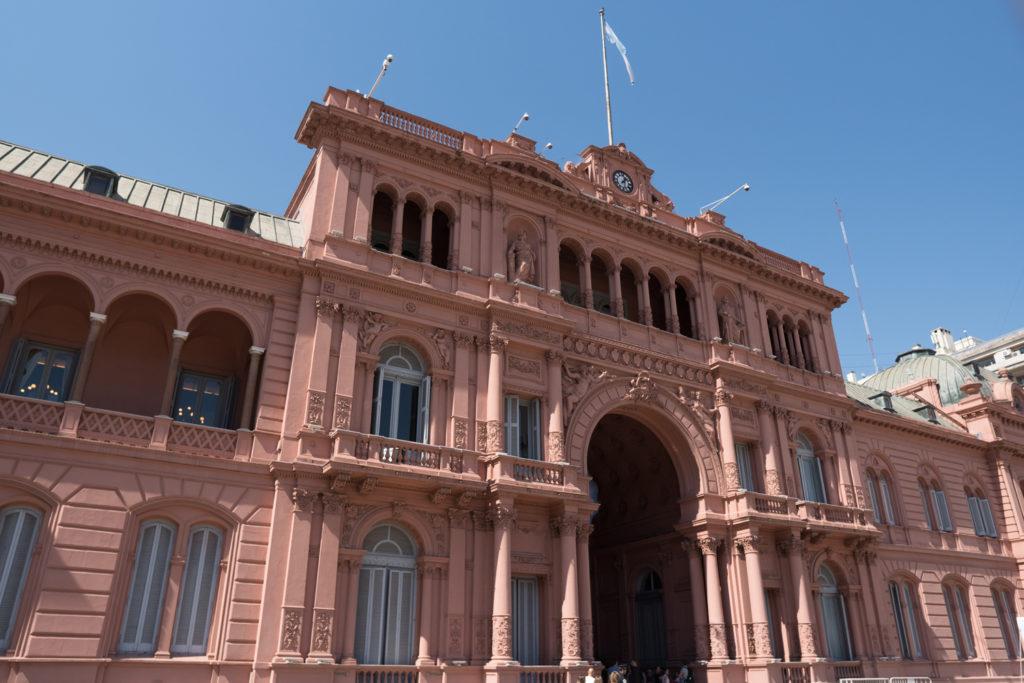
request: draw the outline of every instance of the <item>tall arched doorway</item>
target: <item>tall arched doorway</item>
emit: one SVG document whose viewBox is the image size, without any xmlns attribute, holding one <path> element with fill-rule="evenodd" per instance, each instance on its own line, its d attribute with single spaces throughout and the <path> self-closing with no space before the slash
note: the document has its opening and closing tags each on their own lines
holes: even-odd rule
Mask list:
<svg viewBox="0 0 1024 683">
<path fill-rule="evenodd" d="M 591 495 L 600 505 L 592 520 L 594 530 L 590 538 L 591 588 L 595 658 L 607 664 L 635 659 L 643 666 L 675 666 L 695 659 L 695 646 L 688 564 L 680 552 L 682 496 L 692 497 L 699 488 L 695 472 L 678 473 L 665 440 L 639 419 L 615 412 L 602 418 L 592 434 L 587 451 L 587 467 L 591 480 Z"/>
</svg>

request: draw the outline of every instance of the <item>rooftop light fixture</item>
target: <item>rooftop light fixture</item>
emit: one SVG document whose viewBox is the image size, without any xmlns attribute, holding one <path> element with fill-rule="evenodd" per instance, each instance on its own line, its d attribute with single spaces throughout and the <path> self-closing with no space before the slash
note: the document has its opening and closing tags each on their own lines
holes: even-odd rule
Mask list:
<svg viewBox="0 0 1024 683">
<path fill-rule="evenodd" d="M 715 201 L 701 207 L 698 214 L 703 214 L 710 211 L 714 211 L 728 200 L 741 191 L 747 192 L 751 189 L 749 183 L 744 183 L 727 195 Z"/>
</svg>

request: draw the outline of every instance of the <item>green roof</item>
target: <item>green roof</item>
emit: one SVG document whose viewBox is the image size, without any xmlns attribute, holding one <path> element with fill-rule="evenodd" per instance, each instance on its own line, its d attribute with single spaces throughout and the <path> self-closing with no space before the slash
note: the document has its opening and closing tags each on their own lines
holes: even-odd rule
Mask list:
<svg viewBox="0 0 1024 683">
<path fill-rule="evenodd" d="M 891 396 L 892 414 L 920 422 L 940 426 L 959 431 L 963 431 L 958 424 L 936 411 L 936 422 L 932 422 L 922 413 L 917 411 L 928 404 L 916 400 L 898 396 Z M 882 412 L 891 412 L 885 410 L 879 400 L 871 398 L 879 394 L 879 389 L 861 384 L 846 382 L 846 392 L 849 397 L 864 407 Z"/>
<path fill-rule="evenodd" d="M 942 405 L 949 405 L 957 403 L 966 395 L 960 389 L 966 383 L 981 381 L 983 395 L 991 395 L 991 382 L 997 379 L 991 372 L 981 370 L 981 377 L 976 377 L 974 370 L 949 355 L 943 354 L 936 354 L 934 350 L 917 346 L 897 356 L 894 365 L 860 381 L 860 385 L 880 390 L 893 392 L 903 387 L 923 379 L 934 379 L 938 384 L 939 394 Z"/>
</svg>

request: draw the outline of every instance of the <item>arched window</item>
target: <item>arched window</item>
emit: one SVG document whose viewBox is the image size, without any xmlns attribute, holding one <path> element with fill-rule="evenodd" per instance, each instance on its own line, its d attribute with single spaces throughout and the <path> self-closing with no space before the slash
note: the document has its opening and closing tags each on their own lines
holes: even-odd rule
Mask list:
<svg viewBox="0 0 1024 683">
<path fill-rule="evenodd" d="M 605 259 L 594 253 L 591 263 L 591 285 L 594 310 L 609 315 L 613 314 L 611 281 L 610 270 Z"/>
<path fill-rule="evenodd" d="M 565 302 L 575 306 L 583 306 L 584 293 L 581 282 L 579 257 L 567 243 L 559 246 L 559 266 L 560 288 L 562 297 Z"/>
<path fill-rule="evenodd" d="M 170 653 L 178 656 L 203 655 L 207 653 L 209 633 L 217 595 L 224 534 L 217 528 L 207 525 L 196 525 L 189 530 L 186 547 L 175 550 L 178 525 L 173 521 L 161 519 L 147 521 L 140 526 L 139 537 L 118 647 L 118 654 L 145 657 L 152 656 L 156 650 L 157 640 L 166 609 L 175 608 Z M 178 583 L 180 587 L 176 605 L 166 605 L 166 589 L 171 571 L 171 557 L 177 553 L 185 553 L 186 560 Z"/>
<path fill-rule="evenodd" d="M 799 346 L 803 360 L 805 369 L 814 372 L 815 368 L 813 349 L 813 344 L 810 331 L 807 327 L 805 323 L 801 322 L 797 328 Z"/>
<path fill-rule="evenodd" d="M 821 462 L 810 441 L 805 434 L 799 432 L 796 439 L 797 447 L 797 457 L 804 496 L 805 500 L 817 502 L 828 503 Z"/>
<path fill-rule="evenodd" d="M 976 657 L 976 652 L 970 614 L 970 604 L 966 589 L 960 583 L 943 583 L 943 593 L 947 614 L 949 621 L 956 653 L 958 659 L 971 659 Z"/>
<path fill-rule="evenodd" d="M 875 523 L 879 525 L 893 526 L 898 524 L 893 497 L 891 479 L 887 471 L 877 473 L 870 468 L 866 474 L 868 492 Z"/>
<path fill-rule="evenodd" d="M 404 204 L 402 219 L 402 242 L 399 248 L 399 252 L 402 257 L 414 260 L 420 261 L 424 208 L 412 200 L 407 200 Z"/>
<path fill-rule="evenodd" d="M 904 579 L 900 579 L 889 582 L 889 593 L 902 654 L 904 659 L 919 659 L 924 658 L 924 654 L 921 630 L 920 610 L 913 584 Z"/>
<path fill-rule="evenodd" d="M 769 339 L 772 355 L 780 362 L 788 362 L 783 355 L 784 343 L 781 337 L 782 331 L 782 327 L 777 315 L 772 310 L 766 314 L 769 333 Z"/>
<path fill-rule="evenodd" d="M 623 313 L 623 317 L 634 322 L 641 322 L 639 287 L 637 278 L 631 267 L 623 264 L 620 270 L 620 288 L 622 299 Z"/>
<path fill-rule="evenodd" d="M 165 521 L 149 521 L 141 526 L 139 539 L 118 650 L 119 654 L 143 656 L 151 656 L 155 651 L 157 638 L 175 533 L 175 526 Z"/>
<path fill-rule="evenodd" d="M 696 338 L 696 320 L 694 302 L 694 297 L 691 296 L 684 284 L 677 282 L 675 286 L 676 306 L 676 312 L 679 322 L 679 328 L 680 334 L 690 338 Z"/>
<path fill-rule="evenodd" d="M 430 376 L 425 373 L 425 367 L 417 354 L 406 346 L 395 344 L 382 349 L 379 363 L 375 376 L 371 422 L 374 434 L 390 438 L 427 443 L 429 431 Z"/>
<path fill-rule="evenodd" d="M 0 655 L 4 654 L 10 646 L 15 621 L 40 523 L 41 517 L 37 511 L 22 507 L 12 507 L 4 510 L 0 518 Z"/>
<path fill-rule="evenodd" d="M 193 529 L 190 535 L 186 563 L 181 586 L 171 649 L 173 655 L 201 655 L 206 653 L 208 637 L 218 579 L 221 558 L 222 536 L 221 531 L 209 526 L 201 526 Z"/>
<path fill-rule="evenodd" d="M 819 568 L 818 576 L 820 603 L 822 618 L 825 629 L 825 638 L 829 657 L 834 660 L 841 661 L 847 661 L 853 659 L 853 654 L 850 637 L 844 596 L 841 592 L 833 572 L 824 564 Z"/>
<path fill-rule="evenodd" d="M 374 197 L 371 215 L 371 245 L 373 249 L 385 252 L 390 251 L 391 236 L 393 227 L 395 206 L 393 198 L 387 193 L 383 191 L 377 191 Z"/>
<path fill-rule="evenodd" d="M 651 310 L 651 318 L 653 326 L 664 331 L 668 331 L 669 327 L 666 312 L 666 301 L 667 295 L 664 287 L 658 277 L 651 273 L 648 276 L 648 294 Z"/>
<path fill-rule="evenodd" d="M 994 519 L 989 502 L 980 489 L 973 489 L 965 486 L 965 493 L 973 525 L 976 535 L 981 536 L 996 538 L 997 532 Z"/>
<path fill-rule="evenodd" d="M 1021 657 L 1021 647 L 1017 622 L 1017 615 L 1013 593 L 1011 589 L 995 584 L 992 588 L 992 596 L 996 611 L 1005 648 L 1009 659 L 1017 659 Z"/>
<path fill-rule="evenodd" d="M 361 664 L 411 664 L 413 660 L 413 645 L 416 615 L 415 605 L 416 549 L 413 542 L 405 532 L 396 526 L 385 524 L 372 529 L 364 541 L 363 547 L 366 551 L 360 572 L 355 635 L 355 649 L 357 661 Z"/>
<path fill-rule="evenodd" d="M 451 266 L 449 261 L 452 245 L 451 219 L 445 211 L 435 208 L 431 217 L 430 262 L 433 266 L 448 270 Z"/>
<path fill-rule="evenodd" d="M 945 494 L 937 480 L 933 480 L 929 482 L 920 481 L 920 485 L 929 523 L 929 529 L 945 532 L 950 532 L 954 529 Z"/>
<path fill-rule="evenodd" d="M 666 642 L 664 618 L 663 591 L 662 579 L 656 571 L 646 571 L 639 579 L 635 598 L 636 606 L 636 647 L 639 663 L 644 664 L 655 664 L 660 665 L 666 660 Z"/>
</svg>

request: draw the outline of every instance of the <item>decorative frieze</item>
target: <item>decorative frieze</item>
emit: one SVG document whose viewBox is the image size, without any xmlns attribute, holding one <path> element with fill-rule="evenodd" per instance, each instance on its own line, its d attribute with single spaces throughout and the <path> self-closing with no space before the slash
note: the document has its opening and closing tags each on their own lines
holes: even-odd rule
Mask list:
<svg viewBox="0 0 1024 683">
<path fill-rule="evenodd" d="M 332 649 L 333 631 L 334 609 L 318 609 L 314 610 L 312 634 L 312 651 L 319 653 L 330 653 Z"/>
<path fill-rule="evenodd" d="M 510 355 L 507 362 L 509 369 L 520 374 L 539 378 L 541 371 L 541 367 L 539 361 L 529 359 L 517 356 Z"/>
<path fill-rule="evenodd" d="M 563 617 L 561 620 L 561 633 L 562 651 L 563 657 L 576 661 L 580 660 L 581 654 L 579 633 L 580 629 L 580 622 L 579 618 L 571 617 Z"/>
<path fill-rule="evenodd" d="M 511 639 L 511 618 L 506 615 L 495 615 L 491 617 L 493 653 L 495 657 L 502 658 L 511 658 L 512 654 Z"/>
<path fill-rule="evenodd" d="M 293 505 L 293 511 L 298 512 L 311 513 L 318 497 L 317 493 L 304 488 L 294 487 L 291 492 L 291 498 Z"/>
<path fill-rule="evenodd" d="M 346 396 L 336 395 L 335 399 L 333 423 L 334 429 L 347 430 L 350 428 L 350 424 L 352 407 L 352 399 Z"/>
<path fill-rule="evenodd" d="M 632 349 L 624 349 L 612 344 L 580 337 L 566 337 L 562 345 L 564 350 L 610 363 L 625 368 L 631 367 L 637 370 L 644 370 L 655 374 L 671 376 L 697 383 L 710 385 L 715 382 L 711 372 L 672 359 L 668 359 Z"/>
<path fill-rule="evenodd" d="M 368 351 L 374 340 L 379 334 L 392 326 L 392 323 L 385 320 L 381 314 L 374 312 L 366 312 L 363 317 L 357 337 L 358 341 L 358 351 L 363 352 Z"/>
<path fill-rule="evenodd" d="M 654 381 L 647 372 L 641 371 L 637 376 L 630 380 L 628 389 L 625 396 L 629 400 L 640 402 L 652 401 L 656 393 L 656 386 Z"/>
<path fill-rule="evenodd" d="M 564 451 L 564 436 L 562 432 L 558 431 L 554 431 L 548 433 L 547 453 L 550 459 L 557 462 L 565 462 Z"/>
<path fill-rule="evenodd" d="M 323 427 L 323 423 L 325 403 L 325 392 L 309 390 L 307 398 L 307 405 L 305 422 L 307 427 L 317 429 Z"/>
<path fill-rule="evenodd" d="M 297 653 L 299 650 L 302 626 L 303 608 L 284 607 L 283 614 L 279 649 L 283 652 L 292 653 Z"/>
</svg>

